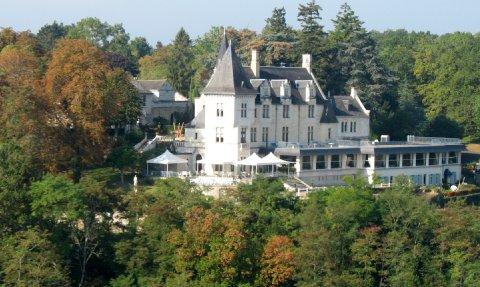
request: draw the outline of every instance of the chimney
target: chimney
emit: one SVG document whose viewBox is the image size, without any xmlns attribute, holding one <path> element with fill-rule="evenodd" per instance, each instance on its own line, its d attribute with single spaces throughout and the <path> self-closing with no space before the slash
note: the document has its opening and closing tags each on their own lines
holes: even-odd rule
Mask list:
<svg viewBox="0 0 480 287">
<path fill-rule="evenodd" d="M 357 92 L 356 90 L 352 85 L 351 90 L 350 96 L 355 99 L 357 96 Z"/>
<path fill-rule="evenodd" d="M 252 50 L 251 59 L 251 68 L 256 78 L 259 78 L 260 76 L 260 63 L 259 54 L 257 50 L 255 49 Z"/>
<path fill-rule="evenodd" d="M 302 68 L 306 68 L 307 69 L 310 74 L 311 72 L 311 62 L 312 58 L 311 54 L 303 54 L 302 57 Z"/>
</svg>

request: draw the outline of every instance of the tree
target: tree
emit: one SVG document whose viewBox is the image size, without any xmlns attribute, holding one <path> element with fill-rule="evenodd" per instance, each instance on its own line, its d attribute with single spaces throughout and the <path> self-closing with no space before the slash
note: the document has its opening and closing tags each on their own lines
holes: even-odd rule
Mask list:
<svg viewBox="0 0 480 287">
<path fill-rule="evenodd" d="M 351 247 L 359 235 L 359 231 L 378 221 L 377 211 L 372 192 L 366 183 L 360 180 L 352 181 L 345 187 L 334 187 L 313 193 L 309 198 L 300 218 L 302 225 L 298 236 L 299 246 L 296 252 L 297 276 L 298 286 L 357 286 L 359 282 L 352 269 L 352 255 Z"/>
<path fill-rule="evenodd" d="M 442 223 L 436 231 L 436 242 L 439 246 L 439 251 L 435 256 L 442 262 L 442 266 L 447 267 L 445 271 L 446 282 L 451 286 L 455 285 L 470 286 L 477 284 L 476 279 L 480 273 L 480 265 L 478 261 L 480 243 L 478 235 L 480 231 L 480 226 L 475 218 L 480 217 L 480 209 L 476 206 L 468 206 L 464 203 L 459 201 L 450 203 L 445 209 L 441 210 L 441 218 Z"/>
<path fill-rule="evenodd" d="M 421 96 L 426 107 L 427 115 L 430 120 L 442 114 L 449 119 L 454 121 L 463 126 L 465 139 L 469 141 L 474 141 L 480 138 L 479 120 L 477 103 L 480 96 L 480 90 L 477 84 L 480 77 L 480 73 L 477 68 L 480 60 L 479 35 L 458 32 L 441 36 L 430 42 L 423 42 L 416 54 L 414 72 L 419 83 L 417 90 Z"/>
<path fill-rule="evenodd" d="M 40 44 L 45 51 L 52 51 L 55 45 L 58 40 L 63 38 L 67 35 L 69 27 L 55 21 L 51 24 L 47 24 L 41 27 L 36 36 Z"/>
<path fill-rule="evenodd" d="M 273 236 L 266 244 L 262 255 L 261 262 L 262 266 L 261 275 L 262 280 L 266 286 L 293 286 L 294 264 L 294 259 L 293 242 L 288 236 Z"/>
<path fill-rule="evenodd" d="M 82 19 L 73 26 L 68 32 L 67 37 L 71 39 L 84 39 L 102 49 L 105 51 L 113 52 L 129 58 L 131 57 L 131 52 L 129 44 L 130 37 L 121 24 L 117 24 L 111 25 L 106 22 L 102 22 L 97 18 L 90 17 Z"/>
<path fill-rule="evenodd" d="M 266 19 L 266 24 L 262 32 L 262 37 L 265 43 L 265 53 L 264 57 L 266 65 L 277 65 L 296 62 L 294 51 L 294 43 L 296 39 L 295 31 L 287 25 L 285 17 L 286 13 L 285 9 L 283 8 L 275 8 L 272 13 L 271 17 Z"/>
<path fill-rule="evenodd" d="M 323 30 L 323 26 L 318 22 L 322 19 L 320 15 L 321 7 L 313 0 L 305 5 L 300 4 L 297 18 L 302 28 L 298 34 L 299 46 L 301 53 L 306 54 L 312 54 L 312 71 L 320 82 L 320 83 L 325 84 L 328 61 L 327 54 L 327 43 L 326 34 Z"/>
<path fill-rule="evenodd" d="M 348 92 L 350 87 L 355 87 L 360 91 L 359 94 L 367 109 L 371 109 L 372 128 L 374 135 L 383 134 L 392 134 L 394 130 L 388 123 L 392 122 L 392 117 L 397 108 L 397 104 L 394 94 L 395 79 L 391 76 L 389 71 L 384 67 L 379 59 L 376 44 L 369 32 L 367 32 L 362 23 L 348 4 L 344 4 L 334 21 L 335 26 L 334 30 L 329 34 L 329 40 L 332 47 L 334 65 L 332 69 L 331 77 L 326 83 L 330 83 L 326 88 L 336 93 Z"/>
<path fill-rule="evenodd" d="M 134 150 L 132 146 L 127 143 L 119 142 L 117 146 L 113 148 L 108 158 L 107 157 L 107 162 L 113 167 L 119 170 L 121 178 L 121 183 L 124 184 L 125 182 L 124 177 L 125 171 L 133 168 L 137 165 L 138 159 L 138 154 L 136 150 Z"/>
<path fill-rule="evenodd" d="M 168 72 L 168 63 L 167 65 L 168 60 L 171 56 L 170 55 L 172 50 L 170 46 L 163 46 L 158 48 L 150 55 L 145 56 L 139 60 L 139 69 L 140 71 L 139 78 L 149 80 L 163 79 L 167 78 Z"/>
<path fill-rule="evenodd" d="M 190 37 L 182 27 L 179 32 L 178 32 L 172 45 L 171 52 L 167 59 L 167 67 L 166 65 L 167 78 L 175 90 L 184 95 L 188 95 L 190 90 L 190 86 L 194 72 L 192 65 L 193 57 Z"/>
<path fill-rule="evenodd" d="M 78 183 L 74 183 L 64 175 L 47 175 L 40 181 L 33 183 L 30 190 L 32 201 L 32 211 L 35 216 L 44 221 L 44 225 L 52 228 L 52 232 L 58 234 L 67 234 L 69 245 L 72 249 L 73 257 L 78 267 L 75 271 L 78 286 L 84 286 L 88 280 L 90 262 L 101 256 L 105 243 L 101 241 L 107 238 L 113 227 L 112 218 L 114 212 L 118 207 L 120 192 L 111 186 L 113 170 L 107 169 L 105 170 L 95 170 L 88 173 Z"/>
<path fill-rule="evenodd" d="M 144 37 L 135 37 L 130 43 L 130 49 L 132 53 L 132 55 L 137 61 L 141 58 L 143 57 L 151 54 L 153 49 Z"/>
<path fill-rule="evenodd" d="M 438 219 L 438 215 L 433 207 L 426 204 L 423 199 L 415 196 L 410 188 L 406 188 L 403 184 L 399 184 L 378 196 L 379 209 L 382 219 L 382 225 L 385 233 L 382 246 L 382 256 L 384 272 L 383 282 L 387 282 L 391 286 L 404 286 L 404 284 L 422 286 L 440 286 L 442 278 L 433 256 L 436 251 L 434 242 L 435 230 L 439 224 Z"/>
<path fill-rule="evenodd" d="M 54 245 L 48 240 L 49 235 L 36 229 L 31 229 L 18 232 L 14 235 L 2 239 L 0 250 L 0 265 L 2 272 L 2 282 L 7 286 L 53 286 L 70 286 L 68 277 L 68 273 L 60 256 L 56 251 Z"/>
<path fill-rule="evenodd" d="M 46 145 L 52 169 L 63 170 L 72 168 L 74 172 L 74 178 L 78 181 L 82 170 L 88 165 L 102 163 L 108 152 L 110 145 L 106 129 L 107 125 L 119 116 L 123 108 L 122 89 L 114 93 L 108 84 L 111 76 L 115 77 L 103 58 L 102 52 L 84 40 L 61 40 L 53 52 L 51 61 L 45 76 L 45 86 L 47 98 L 51 111 L 49 120 L 52 133 L 51 141 Z"/>
</svg>

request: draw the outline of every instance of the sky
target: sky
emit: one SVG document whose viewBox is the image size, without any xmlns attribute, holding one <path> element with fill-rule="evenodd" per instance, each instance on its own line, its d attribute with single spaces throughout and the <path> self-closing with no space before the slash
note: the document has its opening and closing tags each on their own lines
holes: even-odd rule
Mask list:
<svg viewBox="0 0 480 287">
<path fill-rule="evenodd" d="M 236 28 L 248 28 L 259 32 L 275 7 L 286 7 L 288 25 L 299 27 L 296 18 L 298 5 L 310 1 L 284 0 L 92 0 L 3 0 L 0 6 L 0 27 L 11 27 L 16 30 L 28 30 L 35 32 L 45 24 L 55 21 L 67 24 L 74 23 L 85 17 L 95 17 L 112 24 L 121 23 L 132 38 L 138 36 L 144 36 L 152 44 L 160 41 L 165 44 L 172 41 L 180 27 L 184 27 L 193 39 L 209 30 L 213 26 L 232 26 Z M 476 33 L 480 32 L 480 19 L 478 15 L 480 8 L 480 0 L 347 0 L 368 29 L 381 30 L 402 28 L 417 31 L 428 31 L 437 34 L 459 31 Z M 322 23 L 328 31 L 332 28 L 332 21 L 344 0 L 316 0 L 323 9 L 321 14 L 323 18 Z"/>
</svg>

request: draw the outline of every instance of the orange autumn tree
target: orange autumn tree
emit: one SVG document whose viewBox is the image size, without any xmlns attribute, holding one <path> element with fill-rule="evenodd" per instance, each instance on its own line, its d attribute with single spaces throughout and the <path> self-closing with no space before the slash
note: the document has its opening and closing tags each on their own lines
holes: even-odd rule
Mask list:
<svg viewBox="0 0 480 287">
<path fill-rule="evenodd" d="M 270 238 L 265 245 L 261 260 L 261 265 L 262 267 L 260 277 L 265 286 L 288 286 L 292 285 L 295 268 L 294 265 L 294 252 L 293 250 L 294 246 L 292 240 L 286 236 L 277 235 Z"/>
<path fill-rule="evenodd" d="M 212 210 L 199 207 L 194 207 L 188 212 L 187 212 L 183 230 L 176 229 L 171 232 L 169 241 L 176 247 L 175 256 L 175 270 L 182 276 L 187 277 L 192 286 L 210 286 L 214 285 L 225 286 L 231 285 L 240 275 L 241 254 L 246 247 L 245 237 L 242 231 L 242 222 L 236 218 L 218 213 Z"/>
<path fill-rule="evenodd" d="M 40 64 L 40 60 L 35 56 L 34 51 L 27 46 L 23 46 L 12 44 L 2 49 L 0 53 L 0 76 L 2 79 L 0 85 L 0 139 L 5 140 L 16 140 L 17 144 L 29 149 L 33 156 L 37 156 L 35 142 L 42 137 L 41 129 L 44 123 L 44 105 L 42 95 Z"/>
<path fill-rule="evenodd" d="M 46 97 L 50 107 L 49 124 L 52 132 L 51 141 L 47 146 L 46 154 L 50 162 L 50 168 L 54 170 L 62 170 L 73 169 L 74 179 L 78 180 L 83 169 L 88 166 L 102 163 L 107 155 L 110 148 L 110 141 L 106 131 L 107 126 L 123 109 L 122 104 L 121 93 L 112 93 L 107 84 L 114 73 L 107 64 L 101 51 L 91 44 L 84 40 L 77 40 L 65 39 L 59 41 L 54 50 L 45 77 L 45 85 Z"/>
</svg>

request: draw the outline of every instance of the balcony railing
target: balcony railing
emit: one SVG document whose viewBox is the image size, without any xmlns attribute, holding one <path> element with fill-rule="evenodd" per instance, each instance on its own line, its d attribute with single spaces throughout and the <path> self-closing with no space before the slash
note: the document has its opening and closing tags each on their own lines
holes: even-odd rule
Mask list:
<svg viewBox="0 0 480 287">
<path fill-rule="evenodd" d="M 433 137 L 421 137 L 410 135 L 408 136 L 407 137 L 407 142 L 413 143 L 434 144 L 461 144 L 461 140 L 457 138 L 453 138 Z"/>
</svg>

